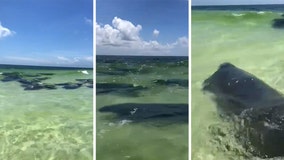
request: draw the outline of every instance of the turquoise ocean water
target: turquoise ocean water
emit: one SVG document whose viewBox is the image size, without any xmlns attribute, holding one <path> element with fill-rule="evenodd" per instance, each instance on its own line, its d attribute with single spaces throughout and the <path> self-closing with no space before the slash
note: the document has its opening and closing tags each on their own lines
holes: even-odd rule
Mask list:
<svg viewBox="0 0 284 160">
<path fill-rule="evenodd" d="M 93 110 L 92 106 L 93 102 L 93 93 L 92 88 L 84 86 L 84 85 L 76 89 L 64 89 L 62 85 L 56 86 L 57 89 L 48 89 L 40 88 L 37 90 L 25 90 L 23 79 L 30 80 L 29 82 L 33 80 L 38 84 L 56 84 L 70 82 L 79 82 L 75 79 L 93 79 L 93 74 L 92 69 L 68 68 L 35 67 L 19 66 L 12 66 L 0 65 L 0 122 L 0 159 L 3 160 L 68 160 L 89 160 L 93 159 Z M 89 74 L 82 74 L 82 70 L 86 70 Z M 13 72 L 13 76 L 6 76 Z M 42 80 L 34 80 L 37 78 L 42 78 Z"/>
<path fill-rule="evenodd" d="M 280 92 L 284 93 L 284 81 L 283 77 L 284 67 L 284 29 L 273 28 L 273 20 L 281 18 L 284 10 L 284 5 L 265 5 L 263 6 L 215 6 L 193 7 L 192 16 L 192 44 L 192 64 L 191 68 L 192 74 L 192 104 L 191 108 L 192 114 L 192 159 L 197 160 L 221 160 L 256 159 L 261 159 L 254 157 L 249 153 L 238 143 L 234 137 L 234 130 L 231 124 L 223 121 L 218 115 L 215 104 L 208 96 L 203 94 L 201 90 L 202 82 L 217 70 L 218 66 L 224 62 L 229 62 L 255 75 Z M 278 159 L 284 159 L 279 156 Z"/>
<path fill-rule="evenodd" d="M 168 114 L 164 114 L 160 117 L 156 119 L 149 116 L 149 119 L 143 119 L 139 122 L 126 117 L 119 119 L 117 114 L 100 112 L 100 109 L 106 106 L 119 104 L 132 103 L 144 104 L 149 103 L 178 104 L 188 104 L 188 57 L 157 57 L 97 56 L 97 64 L 96 79 L 97 87 L 96 106 L 97 112 L 96 117 L 97 133 L 96 137 L 97 159 L 102 160 L 165 160 L 188 160 L 188 125 L 187 120 L 176 119 L 174 122 Z M 134 109 L 131 114 L 138 114 L 140 110 Z M 154 114 L 160 114 L 164 110 L 158 110 Z M 111 90 L 114 86 L 119 88 Z M 188 119 L 186 114 L 183 118 Z M 155 106 L 150 106 L 153 110 Z M 164 122 L 165 118 L 169 121 Z M 172 80 L 170 81 L 162 81 L 164 80 Z M 172 84 L 166 84 L 167 82 Z"/>
</svg>

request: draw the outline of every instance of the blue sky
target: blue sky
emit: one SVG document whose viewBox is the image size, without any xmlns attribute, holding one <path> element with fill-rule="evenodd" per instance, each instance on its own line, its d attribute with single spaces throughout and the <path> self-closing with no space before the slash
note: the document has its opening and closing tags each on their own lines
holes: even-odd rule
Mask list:
<svg viewBox="0 0 284 160">
<path fill-rule="evenodd" d="M 284 0 L 192 0 L 192 5 L 231 5 L 248 4 L 284 4 Z"/>
<path fill-rule="evenodd" d="M 96 50 L 98 55 L 155 55 L 188 56 L 188 0 L 96 0 L 96 38 L 97 46 Z"/>
<path fill-rule="evenodd" d="M 92 67 L 93 45 L 93 4 L 92 0 L 9 0 L 1 0 L 0 7 L 0 64 L 14 64 L 37 65 L 66 66 Z"/>
</svg>

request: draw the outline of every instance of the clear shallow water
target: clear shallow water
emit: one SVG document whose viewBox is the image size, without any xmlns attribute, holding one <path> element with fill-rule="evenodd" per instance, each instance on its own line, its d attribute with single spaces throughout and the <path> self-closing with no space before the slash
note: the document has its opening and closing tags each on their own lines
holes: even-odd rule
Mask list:
<svg viewBox="0 0 284 160">
<path fill-rule="evenodd" d="M 38 90 L 26 91 L 19 83 L 14 81 L 10 82 L 0 82 L 0 145 L 0 159 L 7 160 L 30 160 L 35 159 L 44 160 L 48 159 L 57 160 L 76 160 L 80 159 L 89 160 L 93 159 L 92 151 L 93 151 L 93 123 L 92 101 L 93 97 L 91 88 L 83 87 L 72 90 L 67 90 L 59 87 L 55 90 Z M 0 72 L 20 72 L 29 74 L 42 73 L 55 73 L 51 77 L 43 82 L 52 83 L 75 82 L 75 79 L 83 78 L 92 79 L 92 70 L 88 70 L 89 75 L 83 74 L 76 69 L 67 70 L 58 68 L 54 69 L 42 69 L 16 68 L 18 67 L 7 68 L 0 66 Z M 2 79 L 4 77 L 0 75 Z"/>
<path fill-rule="evenodd" d="M 229 62 L 253 74 L 264 81 L 272 87 L 284 93 L 284 81 L 283 77 L 284 65 L 284 58 L 283 54 L 284 48 L 284 30 L 272 28 L 272 20 L 275 18 L 280 18 L 282 13 L 277 11 L 269 10 L 264 11 L 259 9 L 252 11 L 246 10 L 241 12 L 242 8 L 226 9 L 223 7 L 222 11 L 210 10 L 193 10 L 192 13 L 192 74 L 192 103 L 191 107 L 192 115 L 192 159 L 196 160 L 243 159 L 260 159 L 256 157 L 253 157 L 243 149 L 234 137 L 234 126 L 230 123 L 225 122 L 219 118 L 215 104 L 208 95 L 204 95 L 201 90 L 202 82 L 217 70 L 218 66 L 224 62 Z"/>
<path fill-rule="evenodd" d="M 102 113 L 97 110 L 108 105 L 127 103 L 188 103 L 188 88 L 175 85 L 167 86 L 154 84 L 152 80 L 159 79 L 188 79 L 188 72 L 187 57 L 113 57 L 109 57 L 97 56 L 97 70 L 96 83 L 125 83 L 146 86 L 148 90 L 141 90 L 137 96 L 125 95 L 121 93 L 112 92 L 105 94 L 97 94 L 96 98 L 97 120 L 97 142 L 96 146 L 97 152 L 97 159 L 106 160 L 139 160 L 152 159 L 175 160 L 184 160 L 188 159 L 188 123 L 172 123 L 165 125 L 158 125 L 154 122 L 144 122 L 138 123 L 130 122 L 126 119 L 121 120 L 115 119 L 116 115 L 111 113 Z"/>
</svg>

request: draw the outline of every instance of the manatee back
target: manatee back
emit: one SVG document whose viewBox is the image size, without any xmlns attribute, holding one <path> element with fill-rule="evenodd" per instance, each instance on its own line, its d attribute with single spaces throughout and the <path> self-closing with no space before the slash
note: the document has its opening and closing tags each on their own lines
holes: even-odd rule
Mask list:
<svg viewBox="0 0 284 160">
<path fill-rule="evenodd" d="M 126 103 L 122 104 L 118 104 L 107 106 L 105 106 L 99 109 L 100 112 L 111 112 L 116 114 L 118 119 L 127 119 L 131 120 L 135 122 L 139 122 L 156 120 L 167 121 L 171 121 L 175 123 L 187 123 L 188 121 L 188 104 L 174 104 L 146 103 Z"/>
<path fill-rule="evenodd" d="M 204 81 L 203 86 L 203 91 L 208 91 L 212 93 L 216 96 L 216 100 L 225 107 L 224 104 L 229 105 L 234 105 L 234 107 L 239 107 L 240 110 L 237 112 L 240 112 L 248 108 L 256 108 L 267 107 L 282 103 L 284 102 L 282 94 L 277 91 L 255 76 L 241 69 L 240 69 L 229 63 L 225 63 L 220 65 L 219 69 L 212 75 Z"/>
</svg>

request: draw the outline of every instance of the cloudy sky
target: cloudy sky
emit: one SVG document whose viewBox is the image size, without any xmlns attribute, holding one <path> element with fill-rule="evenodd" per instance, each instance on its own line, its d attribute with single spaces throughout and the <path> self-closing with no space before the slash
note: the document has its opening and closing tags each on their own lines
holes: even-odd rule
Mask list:
<svg viewBox="0 0 284 160">
<path fill-rule="evenodd" d="M 98 55 L 157 55 L 188 56 L 188 0 L 135 0 L 96 0 L 96 42 L 97 48 L 96 50 Z"/>
<path fill-rule="evenodd" d="M 192 5 L 230 5 L 247 4 L 284 4 L 284 0 L 192 0 Z"/>
<path fill-rule="evenodd" d="M 24 0 L 1 0 L 0 9 L 0 64 L 18 64 L 64 66 L 80 66 L 91 67 L 92 65 L 93 47 L 93 21 L 93 4 L 92 0 Z"/>
</svg>

